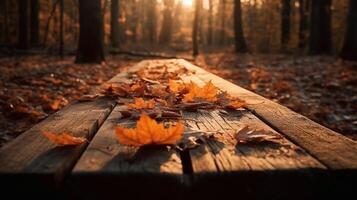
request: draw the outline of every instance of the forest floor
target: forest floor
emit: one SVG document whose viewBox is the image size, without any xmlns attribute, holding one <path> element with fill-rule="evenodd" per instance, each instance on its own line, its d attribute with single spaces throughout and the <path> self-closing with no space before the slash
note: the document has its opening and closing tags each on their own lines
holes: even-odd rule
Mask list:
<svg viewBox="0 0 357 200">
<path fill-rule="evenodd" d="M 210 71 L 243 87 L 282 104 L 303 115 L 325 126 L 356 140 L 357 136 L 357 63 L 346 62 L 329 57 L 317 57 L 273 55 L 237 55 L 230 53 L 211 53 L 198 56 L 195 61 L 196 64 Z M 94 87 L 100 85 L 118 73 L 145 58 L 125 56 L 107 56 L 107 62 L 100 65 L 82 65 L 74 64 L 74 56 L 62 58 L 50 56 L 38 55 L 37 56 L 9 57 L 0 59 L 0 147 L 5 143 L 14 138 L 51 114 L 55 112 L 70 102 L 89 92 Z"/>
</svg>

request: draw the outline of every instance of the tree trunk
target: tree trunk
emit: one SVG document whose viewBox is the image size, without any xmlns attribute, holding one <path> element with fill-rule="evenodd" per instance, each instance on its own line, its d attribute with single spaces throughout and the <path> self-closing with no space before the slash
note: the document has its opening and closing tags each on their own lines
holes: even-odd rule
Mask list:
<svg viewBox="0 0 357 200">
<path fill-rule="evenodd" d="M 356 61 L 357 59 L 357 1 L 355 0 L 350 0 L 349 3 L 349 8 L 347 22 L 347 29 L 345 34 L 344 43 L 341 52 L 340 56 L 344 59 L 348 60 L 352 60 Z"/>
<path fill-rule="evenodd" d="M 76 59 L 76 63 L 100 63 L 104 61 L 103 38 L 103 18 L 101 6 L 101 0 L 79 0 L 79 7 L 80 29 L 80 33 Z"/>
<path fill-rule="evenodd" d="M 181 18 L 182 13 L 182 9 L 183 5 L 182 6 L 182 1 L 178 1 L 175 7 L 174 15 L 173 20 L 173 25 L 172 29 L 173 33 L 180 32 L 181 27 L 181 23 L 182 23 L 180 18 Z"/>
<path fill-rule="evenodd" d="M 298 45 L 300 49 L 304 49 L 306 45 L 307 40 L 308 24 L 308 17 L 310 1 L 308 0 L 299 0 L 299 6 L 300 4 L 299 11 L 300 18 L 299 23 L 299 41 Z"/>
<path fill-rule="evenodd" d="M 209 40 L 207 41 L 209 45 L 212 45 L 213 43 L 213 0 L 209 0 L 209 8 L 208 25 L 208 34 L 207 38 Z"/>
<path fill-rule="evenodd" d="M 111 46 L 118 49 L 120 41 L 119 35 L 120 37 L 119 28 L 119 21 L 118 23 L 119 17 L 119 0 L 111 0 L 111 19 L 110 24 L 111 22 L 110 32 Z"/>
<path fill-rule="evenodd" d="M 39 1 L 37 0 L 31 0 L 31 12 L 30 16 L 31 20 L 31 34 L 30 39 L 32 47 L 33 46 L 38 46 L 39 44 Z"/>
<path fill-rule="evenodd" d="M 137 5 L 137 1 L 135 0 L 131 2 L 131 27 L 130 25 L 131 29 L 132 35 L 131 41 L 135 43 L 137 40 L 137 28 L 138 20 Z"/>
<path fill-rule="evenodd" d="M 59 3 L 59 0 L 58 0 L 56 1 L 55 1 L 52 7 L 52 9 L 48 18 L 45 29 L 44 37 L 43 41 L 42 46 L 45 47 L 47 43 L 48 33 L 50 28 L 50 24 L 53 17 L 56 11 L 57 4 Z"/>
<path fill-rule="evenodd" d="M 241 7 L 241 0 L 234 0 L 234 25 L 235 43 L 235 49 L 237 53 L 244 53 L 248 51 L 244 35 L 242 23 L 242 19 L 241 14 L 242 16 Z"/>
<path fill-rule="evenodd" d="M 193 29 L 192 33 L 193 49 L 193 56 L 197 56 L 199 52 L 198 45 L 198 30 L 200 14 L 200 10 L 202 2 L 202 0 L 195 0 L 195 9 L 194 16 Z"/>
<path fill-rule="evenodd" d="M 64 0 L 60 0 L 60 28 L 59 26 L 60 30 L 60 32 L 59 36 L 60 34 L 59 41 L 60 39 L 59 50 L 59 55 L 60 55 L 62 59 L 64 55 L 64 18 L 63 20 L 64 16 Z"/>
<path fill-rule="evenodd" d="M 7 0 L 5 0 L 4 3 L 4 44 L 7 44 L 8 43 L 10 39 L 9 38 L 9 24 L 8 17 L 9 19 L 8 14 L 8 4 Z"/>
<path fill-rule="evenodd" d="M 226 0 L 220 0 L 221 10 L 220 12 L 221 16 L 220 31 L 219 44 L 224 44 L 225 40 L 225 20 L 226 4 Z"/>
<path fill-rule="evenodd" d="M 172 29 L 172 14 L 173 10 L 174 0 L 166 0 L 162 1 L 164 2 L 163 21 L 160 36 L 159 40 L 160 44 L 167 44 L 171 41 Z"/>
<path fill-rule="evenodd" d="M 282 50 L 286 50 L 290 39 L 290 9 L 291 11 L 290 4 L 290 0 L 282 0 L 281 20 L 281 40 Z"/>
<path fill-rule="evenodd" d="M 312 0 L 311 14 L 310 25 L 310 30 L 309 53 L 310 55 L 323 54 L 327 54 L 331 53 L 332 46 L 331 37 L 331 0 Z"/>
<path fill-rule="evenodd" d="M 18 31 L 19 29 L 18 40 L 18 44 L 20 49 L 28 49 L 29 47 L 29 7 L 28 2 L 30 1 L 24 0 L 18 0 L 18 4 L 19 8 L 18 10 L 19 18 L 19 22 L 18 24 L 19 26 Z"/>
<path fill-rule="evenodd" d="M 156 29 L 157 24 L 156 7 L 156 0 L 148 0 L 147 3 L 148 3 L 147 8 L 147 22 L 146 24 L 148 32 L 148 39 L 150 43 L 155 43 L 156 41 L 157 34 Z"/>
</svg>

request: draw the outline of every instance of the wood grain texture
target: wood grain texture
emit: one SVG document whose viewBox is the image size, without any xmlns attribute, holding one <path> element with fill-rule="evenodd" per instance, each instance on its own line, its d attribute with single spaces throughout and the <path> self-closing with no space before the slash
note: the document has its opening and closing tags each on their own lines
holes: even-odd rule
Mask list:
<svg viewBox="0 0 357 200">
<path fill-rule="evenodd" d="M 0 150 L 0 166 L 1 186 L 8 188 L 17 188 L 26 190 L 30 188 L 36 188 L 45 194 L 46 189 L 51 190 L 59 186 L 65 176 L 71 169 L 87 145 L 86 143 L 75 147 L 65 147 L 57 146 L 51 142 L 40 133 L 43 131 L 49 131 L 57 133 L 69 132 L 76 136 L 84 137 L 91 139 L 99 127 L 109 114 L 114 106 L 115 101 L 107 98 L 99 98 L 94 101 L 88 102 L 75 102 L 69 105 L 64 108 L 33 127 L 9 143 Z"/>
<path fill-rule="evenodd" d="M 91 143 L 72 171 L 71 178 L 71 185 L 74 191 L 80 191 L 78 195 L 84 198 L 101 198 L 112 197 L 118 192 L 116 188 L 120 188 L 122 195 L 129 195 L 134 198 L 142 198 L 146 196 L 152 196 L 166 198 L 177 195 L 180 187 L 182 172 L 183 174 L 180 154 L 173 149 L 168 150 L 166 146 L 133 147 L 120 144 L 117 139 L 114 131 L 117 124 L 124 126 L 131 127 L 135 126 L 135 121 L 123 119 L 120 112 L 123 108 L 117 106 L 110 115 L 93 139 Z M 165 192 L 159 192 L 156 190 L 164 190 Z"/>
<path fill-rule="evenodd" d="M 325 193 L 324 189 L 328 188 L 330 183 L 324 166 L 301 149 L 285 139 L 281 139 L 278 143 L 236 144 L 232 138 L 235 131 L 244 126 L 248 125 L 255 128 L 262 128 L 273 131 L 273 130 L 263 123 L 248 111 L 244 110 L 237 111 L 233 111 L 227 114 L 222 114 L 217 110 L 207 110 L 198 112 L 184 112 L 184 117 L 190 129 L 196 130 L 220 132 L 222 134 L 217 134 L 214 139 L 210 139 L 205 143 L 194 149 L 189 150 L 193 170 L 192 177 L 193 181 L 188 193 L 193 199 L 198 198 L 207 198 L 211 199 L 224 198 L 228 198 L 236 195 L 244 199 L 313 199 Z"/>
<path fill-rule="evenodd" d="M 295 143 L 303 148 L 329 168 L 332 169 L 357 169 L 357 144 L 356 142 L 314 122 L 307 118 L 294 112 L 287 108 L 249 91 L 242 88 L 206 71 L 183 60 L 177 60 L 177 64 L 184 66 L 189 70 L 195 72 L 195 76 L 205 82 L 212 81 L 213 84 L 232 95 L 237 97 L 247 102 L 247 108 L 270 126 L 282 133 Z"/>
<path fill-rule="evenodd" d="M 195 119 L 196 128 L 208 131 L 217 131 L 223 133 L 221 137 L 224 141 L 219 141 L 221 145 L 217 144 L 213 145 L 212 151 L 216 153 L 216 149 L 219 145 L 220 148 L 229 149 L 231 154 L 225 153 L 227 162 L 216 162 L 219 171 L 247 170 L 263 170 L 286 169 L 311 168 L 325 168 L 316 160 L 307 154 L 303 150 L 284 138 L 277 144 L 260 144 L 251 146 L 247 145 L 236 145 L 234 137 L 235 133 L 240 129 L 246 126 L 256 129 L 261 129 L 269 131 L 277 135 L 281 135 L 260 120 L 249 111 L 243 109 L 238 110 L 232 110 L 228 112 L 224 110 L 202 110 L 189 114 L 188 118 Z M 193 75 L 181 76 L 181 78 L 185 83 L 192 81 L 201 87 L 205 85 L 205 82 Z M 233 160 L 237 160 L 238 166 L 234 167 L 234 163 Z M 192 160 L 194 170 L 195 168 L 194 159 Z M 227 163 L 232 166 L 224 166 L 224 163 Z M 192 122 L 188 121 L 189 124 L 194 125 Z"/>
</svg>

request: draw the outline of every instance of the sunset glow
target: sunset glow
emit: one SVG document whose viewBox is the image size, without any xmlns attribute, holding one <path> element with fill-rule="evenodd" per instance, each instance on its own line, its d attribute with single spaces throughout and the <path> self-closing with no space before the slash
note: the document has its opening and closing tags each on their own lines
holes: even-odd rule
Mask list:
<svg viewBox="0 0 357 200">
<path fill-rule="evenodd" d="M 193 0 L 183 0 L 183 5 L 189 7 L 193 5 Z"/>
</svg>

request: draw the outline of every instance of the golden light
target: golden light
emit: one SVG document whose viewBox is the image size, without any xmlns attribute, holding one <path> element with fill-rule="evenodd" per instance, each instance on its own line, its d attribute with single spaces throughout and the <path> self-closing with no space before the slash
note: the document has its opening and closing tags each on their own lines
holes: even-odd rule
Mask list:
<svg viewBox="0 0 357 200">
<path fill-rule="evenodd" d="M 184 6 L 189 7 L 191 7 L 193 4 L 193 0 L 183 0 L 183 2 L 182 2 Z"/>
</svg>

